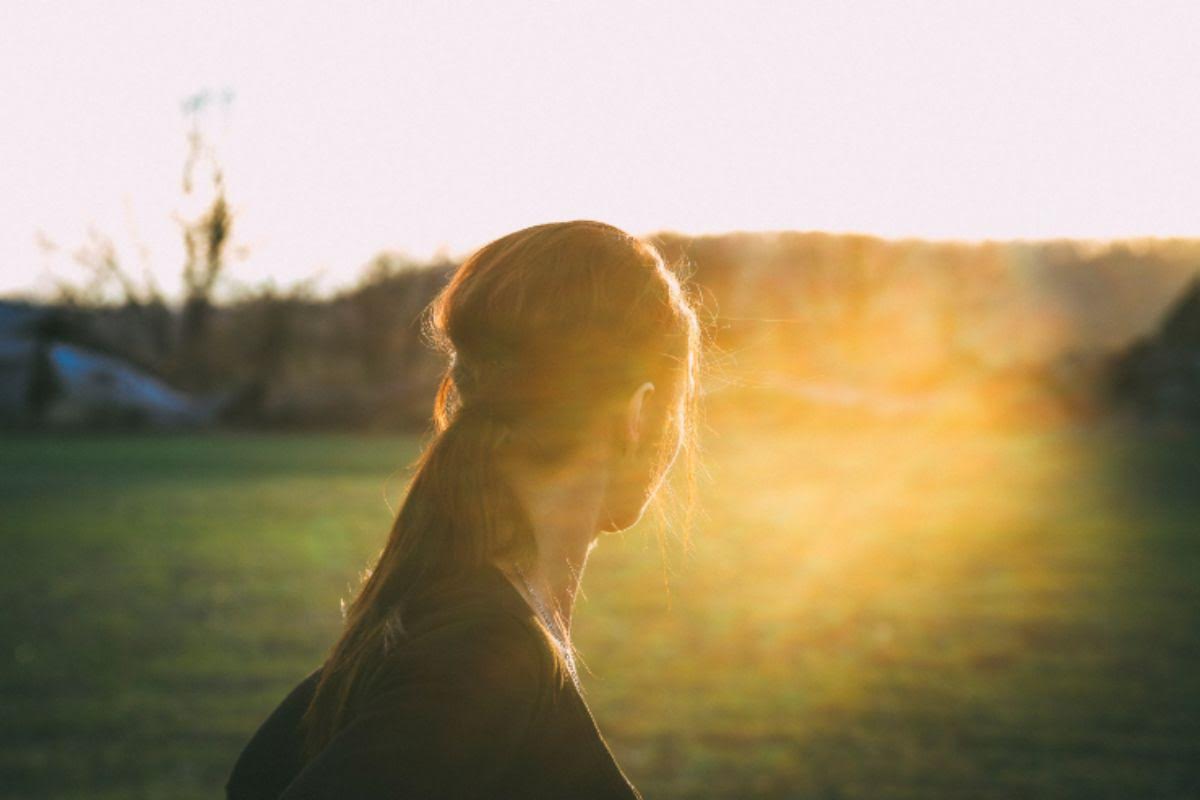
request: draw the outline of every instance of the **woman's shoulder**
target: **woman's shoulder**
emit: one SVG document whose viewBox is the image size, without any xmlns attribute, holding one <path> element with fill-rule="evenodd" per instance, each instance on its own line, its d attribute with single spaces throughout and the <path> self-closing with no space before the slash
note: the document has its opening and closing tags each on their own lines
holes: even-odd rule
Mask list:
<svg viewBox="0 0 1200 800">
<path fill-rule="evenodd" d="M 321 668 L 318 668 L 294 686 L 260 726 L 238 756 L 226 783 L 226 794 L 228 798 L 276 797 L 303 766 L 303 736 L 301 721 L 305 711 L 312 699 L 321 675 Z"/>
<path fill-rule="evenodd" d="M 403 681 L 436 679 L 442 683 L 468 682 L 481 687 L 522 689 L 526 691 L 545 691 L 564 678 L 564 665 L 533 612 L 512 587 L 499 585 L 490 575 L 482 580 L 442 594 L 438 601 L 423 607 L 418 614 L 406 615 L 398 608 L 386 649 L 372 677 L 370 694 L 375 694 Z"/>
<path fill-rule="evenodd" d="M 535 650 L 537 642 L 537 629 L 532 621 L 508 609 L 494 607 L 481 602 L 463 602 L 429 611 L 415 618 L 398 613 L 385 658 L 401 658 L 418 655 L 422 658 L 438 658 L 442 653 L 483 654 L 496 650 L 508 650 L 514 653 Z"/>
</svg>

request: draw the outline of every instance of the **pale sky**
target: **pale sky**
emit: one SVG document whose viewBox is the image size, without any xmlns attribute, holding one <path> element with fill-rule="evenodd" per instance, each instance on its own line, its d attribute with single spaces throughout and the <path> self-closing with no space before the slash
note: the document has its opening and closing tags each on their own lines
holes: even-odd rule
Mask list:
<svg viewBox="0 0 1200 800">
<path fill-rule="evenodd" d="M 441 248 L 457 256 L 511 230 L 551 220 L 595 217 L 636 233 L 782 229 L 846 231 L 938 238 L 1200 236 L 1200 2 L 755 2 L 339 3 L 3 2 L 0 15 L 0 294 L 46 288 L 45 266 L 66 277 L 80 277 L 66 254 L 84 242 L 89 224 L 114 237 L 127 264 L 152 269 L 166 289 L 174 291 L 183 254 L 172 212 L 185 208 L 180 189 L 187 125 L 181 103 L 202 90 L 233 100 L 211 104 L 201 121 L 219 148 L 236 217 L 234 240 L 248 252 L 230 275 L 249 285 L 271 276 L 282 284 L 318 274 L 326 290 L 350 283 L 373 253 L 393 248 L 423 259 Z M 63 249 L 48 257 L 37 245 L 38 230 Z"/>
</svg>

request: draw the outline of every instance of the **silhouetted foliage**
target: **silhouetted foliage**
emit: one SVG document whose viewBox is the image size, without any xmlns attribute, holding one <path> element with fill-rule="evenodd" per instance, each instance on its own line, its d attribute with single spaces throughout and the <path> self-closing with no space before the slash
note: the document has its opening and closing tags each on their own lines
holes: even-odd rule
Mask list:
<svg viewBox="0 0 1200 800">
<path fill-rule="evenodd" d="M 848 408 L 917 405 L 949 390 L 985 393 L 996 406 L 1011 405 L 1029 418 L 1095 414 L 1105 358 L 1153 329 L 1169 304 L 1200 270 L 1200 240 L 1146 240 L 1101 244 L 1082 242 L 934 242 L 803 232 L 690 237 L 665 232 L 651 238 L 699 290 L 714 346 L 708 379 L 711 401 L 750 408 L 752 392 L 815 408 L 841 404 Z M 210 295 L 228 228 L 227 209 L 216 203 L 196 241 L 206 243 L 193 303 L 176 311 L 181 331 L 202 315 L 202 351 L 187 369 L 203 362 L 203 375 L 187 373 L 180 362 L 150 364 L 182 385 L 238 392 L 234 418 L 255 425 L 423 427 L 442 365 L 420 338 L 419 315 L 457 266 L 449 261 L 425 263 L 387 252 L 370 261 L 357 285 L 322 299 L 306 283 L 285 289 L 267 285 L 216 305 Z M 96 307 L 82 314 L 91 339 L 147 362 L 147 304 Z"/>
</svg>

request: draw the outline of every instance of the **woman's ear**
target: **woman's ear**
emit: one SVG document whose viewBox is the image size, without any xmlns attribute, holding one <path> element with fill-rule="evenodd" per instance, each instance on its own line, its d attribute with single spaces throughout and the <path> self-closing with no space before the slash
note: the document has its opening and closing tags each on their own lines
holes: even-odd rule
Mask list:
<svg viewBox="0 0 1200 800">
<path fill-rule="evenodd" d="M 636 388 L 628 402 L 624 422 L 624 441 L 623 452 L 627 453 L 636 448 L 642 436 L 647 415 L 644 412 L 645 398 L 656 389 L 651 381 L 646 381 Z"/>
</svg>

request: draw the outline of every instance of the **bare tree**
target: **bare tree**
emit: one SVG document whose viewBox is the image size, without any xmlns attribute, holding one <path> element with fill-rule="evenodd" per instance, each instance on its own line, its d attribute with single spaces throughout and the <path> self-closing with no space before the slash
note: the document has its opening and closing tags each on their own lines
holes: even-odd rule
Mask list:
<svg viewBox="0 0 1200 800">
<path fill-rule="evenodd" d="M 234 218 L 227 200 L 223 173 L 214 150 L 201 130 L 198 114 L 210 103 L 211 96 L 206 92 L 188 99 L 184 105 L 184 112 L 192 115 L 193 124 L 188 136 L 189 150 L 182 177 L 182 186 L 185 196 L 193 196 L 197 191 L 197 172 L 206 168 L 213 195 L 198 217 L 191 220 L 176 214 L 184 239 L 183 300 L 179 329 L 179 342 L 175 371 L 177 380 L 192 388 L 208 388 L 212 378 L 207 348 L 213 313 L 213 292 L 226 266 L 226 256 Z M 227 94 L 222 97 L 227 104 L 231 97 Z"/>
</svg>

